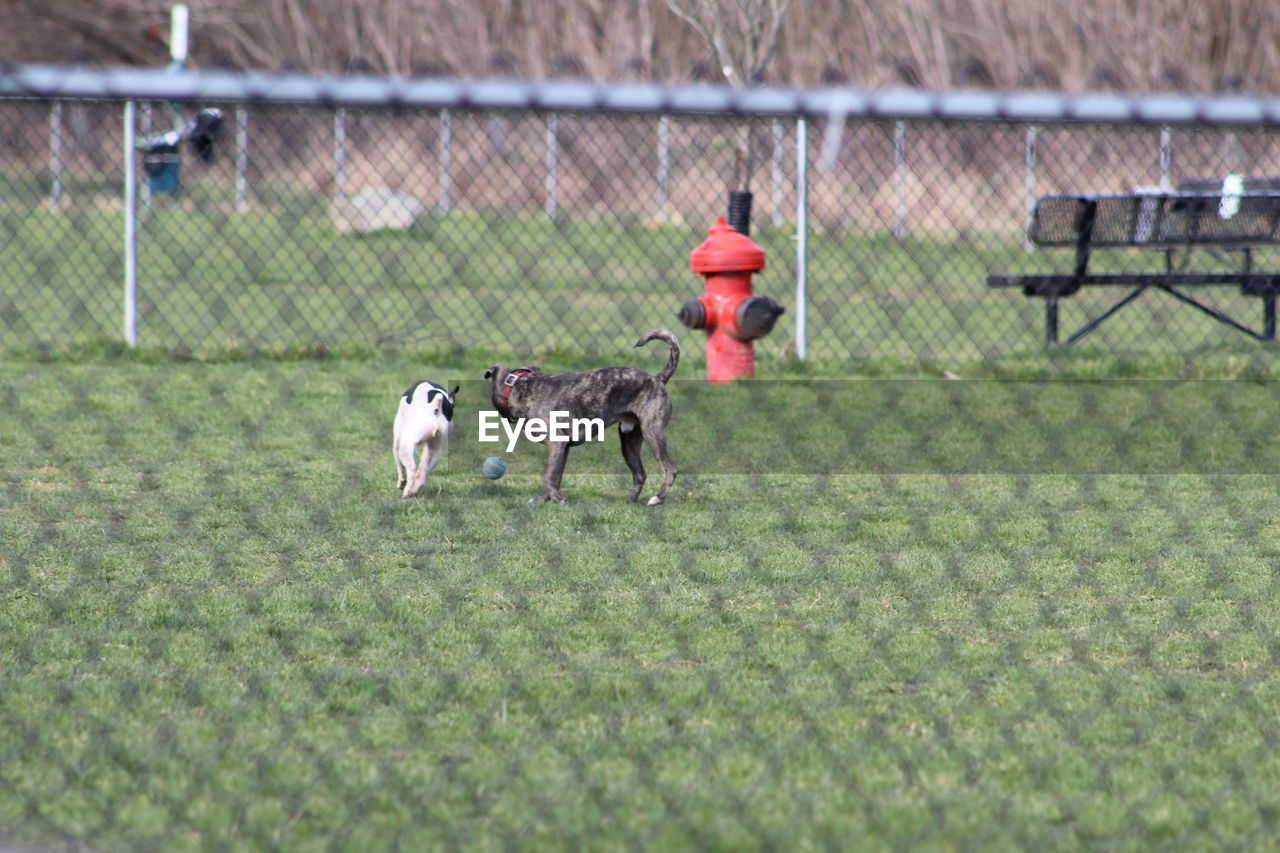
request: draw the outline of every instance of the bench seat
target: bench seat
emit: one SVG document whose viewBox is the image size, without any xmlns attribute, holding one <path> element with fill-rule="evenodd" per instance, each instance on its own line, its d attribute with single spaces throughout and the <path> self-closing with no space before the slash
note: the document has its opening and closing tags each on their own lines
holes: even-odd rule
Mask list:
<svg viewBox="0 0 1280 853">
<path fill-rule="evenodd" d="M 1058 344 L 1058 300 L 1091 286 L 1131 286 L 1131 292 L 1065 339 L 1066 345 L 1078 341 L 1148 289 L 1159 290 L 1258 340 L 1275 340 L 1276 298 L 1280 290 L 1280 273 L 1253 269 L 1253 248 L 1280 244 L 1280 191 L 1219 192 L 1139 192 L 1117 195 L 1049 195 L 1038 199 L 1026 236 L 1032 245 L 1048 248 L 1074 248 L 1074 263 L 1071 272 L 987 276 L 990 288 L 1020 288 L 1025 296 L 1046 299 L 1046 347 Z M 1262 298 L 1264 315 L 1261 332 L 1181 291 L 1181 287 L 1238 286 L 1242 294 Z M 1091 273 L 1088 268 L 1094 249 L 1147 248 L 1159 250 L 1163 256 L 1162 269 L 1140 272 Z M 1239 270 L 1200 272 L 1175 266 L 1173 253 L 1215 248 L 1240 252 Z"/>
</svg>

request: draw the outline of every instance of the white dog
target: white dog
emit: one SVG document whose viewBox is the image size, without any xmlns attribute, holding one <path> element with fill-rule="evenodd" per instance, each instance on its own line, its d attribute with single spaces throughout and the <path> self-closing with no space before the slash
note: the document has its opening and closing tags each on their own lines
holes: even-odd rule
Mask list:
<svg viewBox="0 0 1280 853">
<path fill-rule="evenodd" d="M 402 497 L 407 500 L 418 494 L 425 485 L 429 475 L 443 457 L 452 428 L 454 399 L 459 387 L 450 392 L 430 381 L 422 380 L 411 386 L 402 396 L 393 429 L 393 450 L 398 472 L 397 489 L 403 489 Z M 423 446 L 420 461 L 416 459 L 418 446 Z"/>
</svg>

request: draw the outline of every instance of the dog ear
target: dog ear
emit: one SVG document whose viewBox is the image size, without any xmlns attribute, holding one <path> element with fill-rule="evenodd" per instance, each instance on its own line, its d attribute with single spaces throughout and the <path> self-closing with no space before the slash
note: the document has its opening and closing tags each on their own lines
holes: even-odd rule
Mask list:
<svg viewBox="0 0 1280 853">
<path fill-rule="evenodd" d="M 460 390 L 460 385 L 455 387 L 449 395 L 451 399 L 456 400 L 458 391 Z"/>
<path fill-rule="evenodd" d="M 497 375 L 499 368 L 497 365 L 486 370 L 484 374 L 484 379 L 490 379 Z"/>
</svg>

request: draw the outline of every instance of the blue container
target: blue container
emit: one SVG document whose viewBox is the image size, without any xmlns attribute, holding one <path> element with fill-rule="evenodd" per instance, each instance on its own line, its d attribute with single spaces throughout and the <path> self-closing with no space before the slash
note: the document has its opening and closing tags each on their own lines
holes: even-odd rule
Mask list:
<svg viewBox="0 0 1280 853">
<path fill-rule="evenodd" d="M 180 190 L 180 180 L 181 158 L 179 152 L 180 135 L 175 131 L 146 137 L 137 144 L 142 154 L 143 170 L 151 193 L 168 193 L 177 194 Z"/>
</svg>

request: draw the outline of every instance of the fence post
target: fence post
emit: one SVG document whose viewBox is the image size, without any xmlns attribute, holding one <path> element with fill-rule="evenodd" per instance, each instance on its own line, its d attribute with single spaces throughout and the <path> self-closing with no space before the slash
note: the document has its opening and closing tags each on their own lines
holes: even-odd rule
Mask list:
<svg viewBox="0 0 1280 853">
<path fill-rule="evenodd" d="M 247 108 L 241 105 L 236 107 L 236 173 L 235 208 L 237 212 L 244 213 L 248 208 L 248 184 L 247 180 L 248 160 L 248 140 L 249 114 Z"/>
<path fill-rule="evenodd" d="M 125 194 L 124 254 L 123 332 L 126 343 L 131 347 L 137 347 L 136 291 L 137 287 L 137 191 L 135 145 L 136 101 L 130 100 L 125 103 L 123 143 Z"/>
<path fill-rule="evenodd" d="M 63 163 L 62 152 L 63 130 L 63 101 L 55 99 L 52 103 L 50 115 L 50 170 L 51 174 L 50 193 L 50 205 L 55 210 L 59 208 L 62 192 L 62 177 Z"/>
<path fill-rule="evenodd" d="M 153 127 L 153 113 L 152 102 L 144 101 L 138 111 L 138 126 L 144 137 L 151 134 Z M 143 180 L 141 188 L 141 203 L 143 208 L 149 211 L 151 203 L 151 196 L 150 183 Z"/>
<path fill-rule="evenodd" d="M 906 158 L 905 154 L 906 134 L 905 121 L 899 120 L 895 122 L 894 133 L 895 205 L 895 221 L 893 234 L 896 239 L 900 239 L 904 236 L 906 228 L 905 183 Z"/>
<path fill-rule="evenodd" d="M 440 110 L 440 120 L 441 124 L 440 133 L 438 207 L 440 213 L 447 214 L 451 208 L 450 193 L 451 189 L 450 178 L 452 147 L 452 115 L 448 107 Z"/>
<path fill-rule="evenodd" d="M 558 159 L 557 134 L 558 126 L 558 114 L 553 112 L 547 116 L 546 135 L 546 153 L 545 212 L 548 219 L 555 220 L 557 209 L 557 181 Z"/>
<path fill-rule="evenodd" d="M 335 161 L 334 194 L 335 199 L 342 199 L 346 197 L 346 108 L 340 106 L 335 113 L 334 133 L 335 143 L 334 157 Z"/>
<path fill-rule="evenodd" d="M 662 115 L 658 121 L 658 130 L 657 175 L 659 210 L 661 215 L 666 215 L 669 202 L 669 180 L 670 168 L 669 157 L 670 151 L 669 132 L 670 116 Z"/>
<path fill-rule="evenodd" d="M 1160 175 L 1159 186 L 1162 191 L 1169 191 L 1171 187 L 1171 128 L 1166 125 L 1161 128 L 1159 148 L 1159 165 Z"/>
<path fill-rule="evenodd" d="M 803 360 L 807 360 L 807 254 L 808 146 L 807 119 L 798 118 L 796 128 L 796 228 L 796 281 L 795 314 L 796 318 L 795 337 L 797 357 Z"/>
<path fill-rule="evenodd" d="M 782 209 L 782 192 L 784 149 L 784 132 L 782 122 L 775 118 L 772 122 L 771 126 L 773 141 L 772 181 L 773 186 L 772 211 L 772 221 L 775 228 L 781 227 L 783 222 Z"/>
<path fill-rule="evenodd" d="M 1026 173 L 1025 190 L 1024 249 L 1030 252 L 1032 248 L 1030 238 L 1025 235 L 1029 234 L 1034 213 L 1036 189 L 1036 172 L 1038 156 L 1038 125 L 1030 124 L 1026 128 L 1025 147 Z"/>
</svg>

